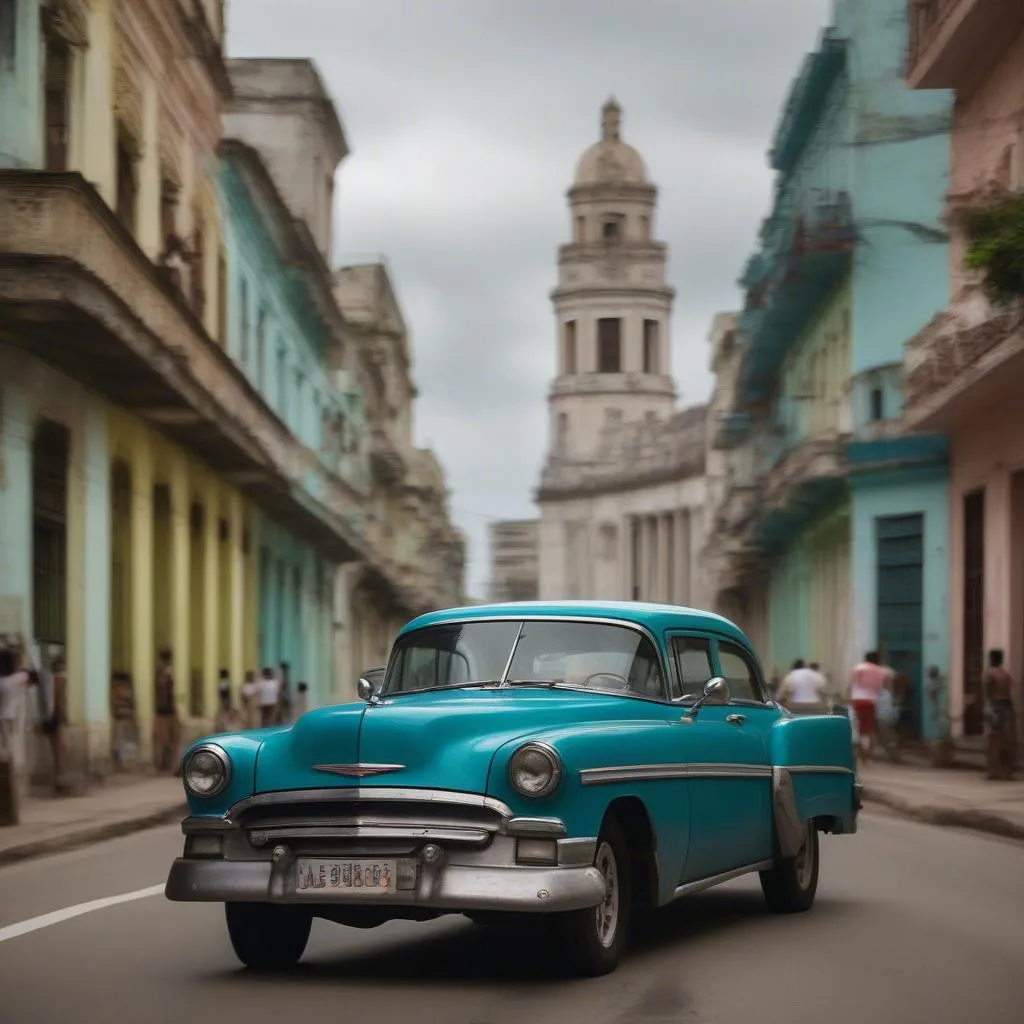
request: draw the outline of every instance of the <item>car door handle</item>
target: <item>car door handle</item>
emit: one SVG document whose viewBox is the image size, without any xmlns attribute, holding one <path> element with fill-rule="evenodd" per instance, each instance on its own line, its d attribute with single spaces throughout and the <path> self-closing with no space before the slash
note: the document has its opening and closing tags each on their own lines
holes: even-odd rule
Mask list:
<svg viewBox="0 0 1024 1024">
<path fill-rule="evenodd" d="M 726 717 L 725 721 L 731 724 L 740 725 L 745 721 L 745 716 L 741 714 L 731 714 Z"/>
</svg>

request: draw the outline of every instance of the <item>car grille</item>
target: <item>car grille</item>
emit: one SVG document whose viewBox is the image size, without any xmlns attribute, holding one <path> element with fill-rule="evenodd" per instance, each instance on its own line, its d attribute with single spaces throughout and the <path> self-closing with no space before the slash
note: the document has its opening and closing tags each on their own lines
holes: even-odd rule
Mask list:
<svg viewBox="0 0 1024 1024">
<path fill-rule="evenodd" d="M 500 811 L 492 807 L 433 799 L 415 799 L 387 800 L 338 798 L 310 800 L 290 798 L 283 794 L 280 802 L 263 799 L 237 816 L 236 821 L 255 847 L 283 840 L 301 841 L 342 840 L 441 842 L 479 846 L 486 845 L 493 835 L 501 831 L 503 819 Z"/>
</svg>

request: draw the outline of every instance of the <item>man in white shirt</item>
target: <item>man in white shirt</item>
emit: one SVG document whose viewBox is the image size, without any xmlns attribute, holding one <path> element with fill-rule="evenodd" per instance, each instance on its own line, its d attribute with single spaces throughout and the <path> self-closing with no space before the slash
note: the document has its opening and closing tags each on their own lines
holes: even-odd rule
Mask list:
<svg viewBox="0 0 1024 1024">
<path fill-rule="evenodd" d="M 803 659 L 797 659 L 782 683 L 779 696 L 780 703 L 795 712 L 814 713 L 824 708 L 824 694 L 827 687 L 827 681 L 817 667 L 807 667 Z"/>
</svg>

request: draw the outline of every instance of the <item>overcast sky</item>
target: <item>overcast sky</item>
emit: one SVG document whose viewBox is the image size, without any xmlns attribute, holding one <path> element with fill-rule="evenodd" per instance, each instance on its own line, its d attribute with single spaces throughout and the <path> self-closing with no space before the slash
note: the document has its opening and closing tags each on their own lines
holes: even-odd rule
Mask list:
<svg viewBox="0 0 1024 1024">
<path fill-rule="evenodd" d="M 713 313 L 737 307 L 736 282 L 769 202 L 771 180 L 765 154 L 790 82 L 830 12 L 830 0 L 231 0 L 228 47 L 232 56 L 310 57 L 316 61 L 336 101 L 352 151 L 337 173 L 336 261 L 386 254 L 411 333 L 415 379 L 421 393 L 416 412 L 417 441 L 435 448 L 449 475 L 454 518 L 470 537 L 469 591 L 486 596 L 488 520 L 536 515 L 532 494 L 547 444 L 546 391 L 555 368 L 556 346 L 549 292 L 556 279 L 556 247 L 571 234 L 565 196 L 581 152 L 599 137 L 599 108 L 612 93 L 623 106 L 623 137 L 640 150 L 659 192 L 658 236 L 670 245 L 670 281 L 678 289 L 672 329 L 673 370 L 685 405 L 707 400 L 711 387 L 706 338 Z"/>
</svg>

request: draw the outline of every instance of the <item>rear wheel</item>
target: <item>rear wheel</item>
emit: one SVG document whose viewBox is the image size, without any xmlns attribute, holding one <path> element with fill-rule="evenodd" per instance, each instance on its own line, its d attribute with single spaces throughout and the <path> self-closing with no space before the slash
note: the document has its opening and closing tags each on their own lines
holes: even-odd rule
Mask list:
<svg viewBox="0 0 1024 1024">
<path fill-rule="evenodd" d="M 225 908 L 229 937 L 236 956 L 247 968 L 257 971 L 279 971 L 294 967 L 303 956 L 311 930 L 312 915 L 301 908 L 261 903 L 226 903 Z"/>
<path fill-rule="evenodd" d="M 773 869 L 760 873 L 761 886 L 767 904 L 770 910 L 777 913 L 797 913 L 809 910 L 814 903 L 819 875 L 819 835 L 814 821 L 808 821 L 805 826 L 804 841 L 796 856 L 777 863 Z"/>
<path fill-rule="evenodd" d="M 558 923 L 567 957 L 573 970 L 588 977 L 611 973 L 617 967 L 627 940 L 632 899 L 628 849 L 622 829 L 616 819 L 609 817 L 601 828 L 594 865 L 602 875 L 605 885 L 604 899 L 597 907 L 561 915 Z"/>
</svg>

